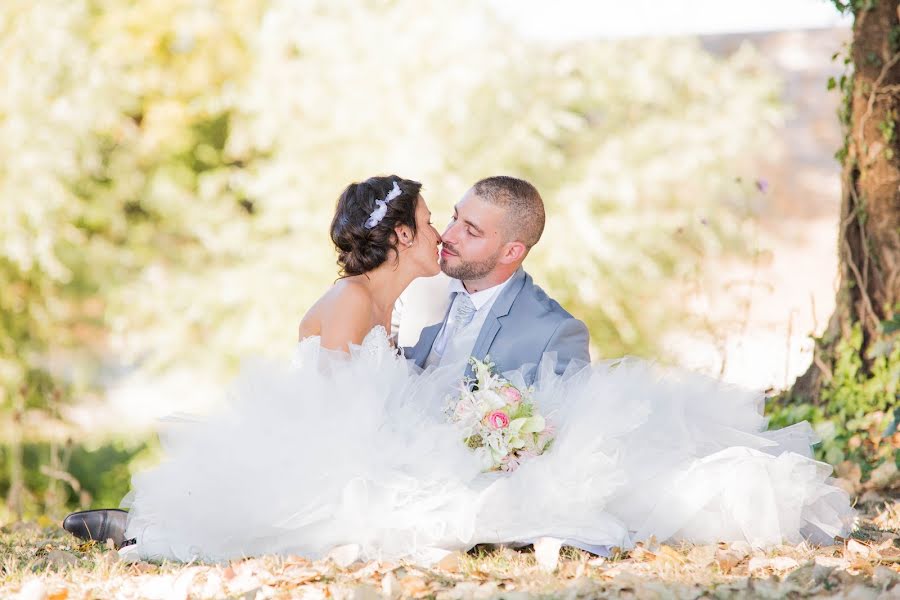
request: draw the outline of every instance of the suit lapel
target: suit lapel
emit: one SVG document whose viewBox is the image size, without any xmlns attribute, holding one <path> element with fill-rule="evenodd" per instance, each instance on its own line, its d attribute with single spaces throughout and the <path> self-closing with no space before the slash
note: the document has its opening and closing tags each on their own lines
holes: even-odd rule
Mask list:
<svg viewBox="0 0 900 600">
<path fill-rule="evenodd" d="M 415 362 L 420 368 L 424 368 L 428 356 L 437 336 L 446 320 L 446 315 L 444 321 L 438 323 L 424 328 L 417 343 L 414 347 L 412 352 Z"/>
<path fill-rule="evenodd" d="M 520 267 L 512 277 L 509 283 L 494 302 L 477 338 L 471 355 L 478 360 L 484 360 L 492 344 L 502 327 L 502 319 L 507 316 L 516 298 L 526 283 L 526 272 Z M 466 371 L 467 377 L 472 375 L 471 364 Z"/>
</svg>

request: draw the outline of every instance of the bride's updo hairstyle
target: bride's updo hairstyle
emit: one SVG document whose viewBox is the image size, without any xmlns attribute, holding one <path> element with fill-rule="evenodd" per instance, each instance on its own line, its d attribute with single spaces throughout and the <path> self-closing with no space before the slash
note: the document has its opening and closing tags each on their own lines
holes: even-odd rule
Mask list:
<svg viewBox="0 0 900 600">
<path fill-rule="evenodd" d="M 416 213 L 421 183 L 392 175 L 383 177 L 372 177 L 363 182 L 350 184 L 339 197 L 331 226 L 331 238 L 338 252 L 337 262 L 343 276 L 359 275 L 371 271 L 387 261 L 391 253 L 397 254 L 398 241 L 394 227 L 406 224 L 416 236 Z M 394 182 L 399 189 L 399 195 L 394 189 Z"/>
</svg>

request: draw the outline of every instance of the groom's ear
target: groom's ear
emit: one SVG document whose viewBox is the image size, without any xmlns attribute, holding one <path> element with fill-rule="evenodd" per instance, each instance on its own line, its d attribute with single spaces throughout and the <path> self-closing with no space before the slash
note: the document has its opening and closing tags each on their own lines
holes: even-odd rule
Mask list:
<svg viewBox="0 0 900 600">
<path fill-rule="evenodd" d="M 511 264 L 522 261 L 527 253 L 527 247 L 522 242 L 516 241 L 511 242 L 507 242 L 504 247 L 500 257 L 499 262 L 505 264 Z"/>
</svg>

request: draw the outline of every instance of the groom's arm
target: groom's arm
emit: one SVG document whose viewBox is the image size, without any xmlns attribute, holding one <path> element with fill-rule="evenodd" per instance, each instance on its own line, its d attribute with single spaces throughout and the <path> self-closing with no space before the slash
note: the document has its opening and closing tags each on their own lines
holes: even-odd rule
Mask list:
<svg viewBox="0 0 900 600">
<path fill-rule="evenodd" d="M 576 318 L 569 318 L 563 320 L 552 335 L 542 353 L 557 352 L 556 374 L 562 374 L 572 359 L 586 364 L 590 362 L 589 345 L 589 333 L 585 324 Z"/>
</svg>

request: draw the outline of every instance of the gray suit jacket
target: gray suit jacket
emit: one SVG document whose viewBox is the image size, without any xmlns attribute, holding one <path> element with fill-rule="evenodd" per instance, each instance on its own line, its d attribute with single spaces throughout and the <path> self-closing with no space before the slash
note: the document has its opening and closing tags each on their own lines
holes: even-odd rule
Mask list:
<svg viewBox="0 0 900 600">
<path fill-rule="evenodd" d="M 589 334 L 585 324 L 571 315 L 534 283 L 531 277 L 521 267 L 512 277 L 509 283 L 493 304 L 474 346 L 472 355 L 480 361 L 489 355 L 499 373 L 520 368 L 526 365 L 538 365 L 545 353 L 555 352 L 557 357 L 556 371 L 561 374 L 572 359 L 586 363 L 590 361 L 589 352 Z M 424 328 L 416 345 L 405 349 L 405 356 L 423 368 L 436 338 L 449 314 L 449 309 L 442 322 Z M 536 375 L 536 368 L 524 373 L 527 384 L 532 384 Z M 472 372 L 470 366 L 466 371 L 466 375 L 471 376 Z"/>
</svg>

